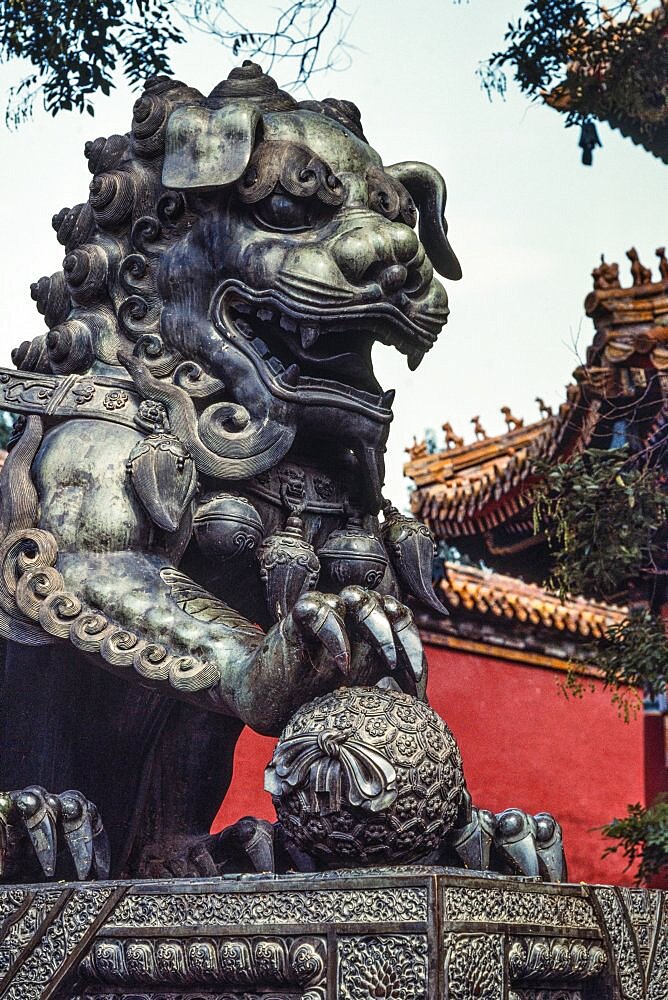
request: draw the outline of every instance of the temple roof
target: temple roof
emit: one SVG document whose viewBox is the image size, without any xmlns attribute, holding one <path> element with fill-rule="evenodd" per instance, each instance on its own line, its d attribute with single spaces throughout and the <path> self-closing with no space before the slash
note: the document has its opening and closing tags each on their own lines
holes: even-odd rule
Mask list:
<svg viewBox="0 0 668 1000">
<path fill-rule="evenodd" d="M 661 0 L 657 7 L 646 13 L 637 14 L 627 21 L 618 21 L 604 10 L 604 24 L 586 36 L 573 36 L 567 76 L 564 82 L 542 95 L 548 105 L 563 113 L 595 116 L 668 164 L 668 107 L 665 72 L 668 31 L 668 2 Z"/>
<path fill-rule="evenodd" d="M 628 614 L 627 608 L 589 601 L 580 597 L 566 597 L 562 599 L 536 584 L 527 583 L 517 578 L 447 561 L 444 565 L 444 575 L 438 585 L 440 596 L 453 613 L 460 611 L 473 612 L 523 624 L 540 626 L 587 639 L 600 639 L 610 626 L 620 624 Z"/>
<path fill-rule="evenodd" d="M 630 368 L 631 381 L 638 380 L 638 373 L 633 370 L 651 367 L 659 372 L 668 371 L 668 263 L 663 246 L 655 250 L 659 261 L 659 274 L 654 274 L 641 263 L 634 247 L 626 252 L 631 264 L 632 285 L 624 287 L 620 284 L 617 264 L 609 264 L 601 257 L 601 263 L 592 273 L 595 289 L 587 295 L 584 303 L 586 314 L 593 320 L 596 331 L 594 340 L 587 353 L 586 365 L 576 370 L 575 376 L 581 381 L 596 382 L 596 377 L 602 375 L 602 368 Z M 601 387 L 609 395 L 615 385 L 606 383 Z M 620 382 L 618 388 L 624 390 Z"/>
<path fill-rule="evenodd" d="M 488 439 L 477 417 L 473 418 L 477 440 L 467 444 L 454 432 L 450 422 L 443 425 L 446 446 L 430 454 L 426 442 L 416 442 L 406 450 L 410 457 L 403 470 L 416 486 L 411 496 L 411 512 L 430 526 L 437 538 L 449 540 L 480 536 L 491 555 L 508 556 L 543 542 L 533 531 L 531 486 L 536 482 L 535 465 L 538 460 L 564 461 L 589 446 L 610 447 L 616 420 L 631 421 L 636 415 L 641 438 L 647 444 L 668 433 L 668 264 L 664 247 L 656 250 L 660 268 L 655 275 L 641 263 L 634 248 L 627 252 L 631 268 L 632 285 L 621 287 L 618 265 L 603 260 L 593 271 L 594 289 L 585 300 L 585 311 L 593 321 L 596 332 L 583 364 L 574 373 L 577 382 L 567 388 L 566 400 L 554 414 L 539 398 L 542 419 L 526 425 L 503 406 L 508 431 Z"/>
<path fill-rule="evenodd" d="M 536 460 L 552 458 L 566 449 L 567 439 L 575 437 L 580 425 L 580 391 L 572 385 L 569 400 L 560 407 L 558 412 L 529 425 L 512 428 L 504 434 L 489 438 L 483 437 L 469 444 L 456 445 L 431 454 L 422 454 L 419 446 L 408 449 L 410 457 L 403 472 L 414 481 L 417 488 L 411 495 L 411 507 L 413 514 L 429 524 L 438 538 L 448 538 L 485 532 L 523 511 L 530 506 L 526 491 Z"/>
</svg>

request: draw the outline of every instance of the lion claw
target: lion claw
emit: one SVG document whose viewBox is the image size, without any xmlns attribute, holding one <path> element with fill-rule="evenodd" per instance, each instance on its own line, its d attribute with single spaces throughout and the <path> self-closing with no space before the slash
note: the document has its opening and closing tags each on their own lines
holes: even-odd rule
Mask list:
<svg viewBox="0 0 668 1000">
<path fill-rule="evenodd" d="M 395 674 L 400 678 L 402 688 L 412 693 L 425 677 L 424 654 L 419 634 L 410 610 L 396 599 L 355 585 L 344 587 L 338 596 L 319 592 L 307 592 L 296 601 L 291 614 L 292 621 L 306 641 L 322 646 L 330 663 L 348 678 L 355 658 L 351 653 L 351 644 L 359 642 L 372 651 L 387 673 Z"/>
<path fill-rule="evenodd" d="M 93 874 L 100 879 L 108 878 L 110 867 L 110 852 L 108 838 L 96 807 L 79 792 L 70 790 L 57 795 L 48 792 L 40 786 L 34 786 L 0 795 L 0 877 L 4 878 L 10 869 L 12 874 L 19 876 L 22 861 L 30 869 L 31 857 L 36 859 L 45 878 L 54 878 L 58 864 L 59 845 L 65 846 L 79 880 L 85 880 Z"/>
<path fill-rule="evenodd" d="M 321 644 L 337 668 L 345 675 L 350 671 L 350 647 L 343 622 L 337 612 L 334 600 L 328 599 L 328 595 L 311 592 L 301 596 L 294 605 L 291 617 L 299 629 L 306 637 Z"/>
<path fill-rule="evenodd" d="M 340 596 L 346 607 L 348 617 L 357 636 L 366 641 L 373 647 L 391 672 L 397 668 L 397 653 L 392 628 L 385 612 L 382 597 L 375 592 L 356 586 L 348 586 L 341 591 Z"/>
<path fill-rule="evenodd" d="M 41 868 L 47 878 L 54 877 L 56 864 L 56 819 L 50 799 L 45 790 L 38 786 L 33 786 L 11 795 L 18 815 L 31 842 Z"/>
</svg>

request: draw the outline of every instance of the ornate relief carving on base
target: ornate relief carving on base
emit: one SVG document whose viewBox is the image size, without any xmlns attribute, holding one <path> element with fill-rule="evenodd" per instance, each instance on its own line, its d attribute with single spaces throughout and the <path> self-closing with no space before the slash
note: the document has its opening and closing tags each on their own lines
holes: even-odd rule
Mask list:
<svg viewBox="0 0 668 1000">
<path fill-rule="evenodd" d="M 661 920 L 661 892 L 657 890 L 650 890 L 634 888 L 620 888 L 618 892 L 635 937 L 638 955 L 641 965 L 646 975 L 649 973 L 649 968 L 653 955 L 656 936 Z"/>
<path fill-rule="evenodd" d="M 592 905 L 586 898 L 562 893 L 546 892 L 539 886 L 528 885 L 522 890 L 490 887 L 482 894 L 477 887 L 446 886 L 443 891 L 444 919 L 450 922 L 516 923 L 530 925 L 565 926 L 580 929 L 598 929 L 598 923 Z"/>
<path fill-rule="evenodd" d="M 313 1000 L 322 996 L 326 974 L 326 944 L 324 938 L 308 937 L 249 937 L 232 938 L 152 939 L 119 939 L 107 938 L 96 941 L 79 968 L 79 976 L 84 980 L 111 985 L 134 985 L 138 983 L 157 986 L 186 985 L 194 983 L 221 984 L 234 988 L 279 989 L 283 987 Z"/>
<path fill-rule="evenodd" d="M 527 990 L 511 991 L 508 996 L 508 1000 L 584 1000 L 584 995 L 579 989 L 535 990 Z"/>
<path fill-rule="evenodd" d="M 9 903 L 3 893 L 2 911 L 7 913 L 10 918 L 4 929 L 4 935 L 0 944 L 0 988 L 6 984 L 6 980 L 22 953 L 36 936 L 50 913 L 56 905 L 61 895 L 60 890 L 38 891 L 31 895 L 26 893 L 18 906 L 14 905 L 17 899 L 15 891 L 9 890 L 7 894 L 10 898 Z M 27 909 L 24 904 L 29 901 Z"/>
<path fill-rule="evenodd" d="M 504 940 L 501 935 L 485 934 L 446 934 L 444 940 L 444 973 L 448 1000 L 498 1000 L 504 996 Z"/>
<path fill-rule="evenodd" d="M 15 916 L 18 910 L 25 904 L 29 897 L 29 893 L 22 889 L 8 889 L 0 893 L 0 928 Z"/>
<path fill-rule="evenodd" d="M 571 979 L 582 980 L 595 977 L 601 973 L 607 962 L 605 951 L 601 946 L 595 943 L 562 938 L 531 937 L 511 939 L 508 955 L 508 966 L 512 980 L 555 980 Z"/>
<path fill-rule="evenodd" d="M 0 887 L 0 997 L 4 1000 L 379 1000 L 620 1000 L 668 1000 L 668 908 L 664 892 L 568 885 L 547 888 L 538 883 L 454 874 L 442 868 L 331 872 L 323 875 L 177 880 L 154 884 L 101 882 L 85 885 Z"/>
<path fill-rule="evenodd" d="M 610 944 L 612 963 L 618 982 L 622 1000 L 643 1000 L 650 997 L 663 1000 L 668 996 L 668 955 L 665 943 L 665 937 L 667 930 L 664 895 L 654 890 L 628 889 L 597 886 L 591 886 L 589 890 L 600 909 L 602 921 Z M 660 928 L 663 932 L 657 943 L 657 935 Z"/>
<path fill-rule="evenodd" d="M 425 935 L 382 935 L 384 936 L 343 937 L 338 940 L 338 1000 L 374 1000 L 379 997 L 389 1000 L 428 1000 L 427 983 L 428 974 L 427 959 L 427 939 Z"/>
<path fill-rule="evenodd" d="M 3 1000 L 41 1000 L 51 994 L 64 967 L 72 959 L 81 943 L 91 931 L 96 919 L 112 895 L 112 888 L 97 887 L 66 893 L 55 916 L 52 911 L 44 922 L 49 925 L 38 930 L 41 935 L 33 946 L 20 956 L 12 971 L 11 980 L 2 994 Z M 61 893 L 43 894 L 59 897 Z"/>
<path fill-rule="evenodd" d="M 427 890 L 419 887 L 389 887 L 346 890 L 336 889 L 281 892 L 268 892 L 188 894 L 175 893 L 163 896 L 147 893 L 129 894 L 114 913 L 112 925 L 135 928 L 160 926 L 165 927 L 236 926 L 241 924 L 330 923 L 374 923 L 386 921 L 423 921 L 427 919 Z"/>
<path fill-rule="evenodd" d="M 215 993 L 198 991 L 190 992 L 155 992 L 137 991 L 133 989 L 131 994 L 124 992 L 104 993 L 83 991 L 72 995 L 68 1000 L 304 1000 L 303 995 L 277 993 L 273 991 L 271 994 L 250 992 L 236 993 Z"/>
</svg>

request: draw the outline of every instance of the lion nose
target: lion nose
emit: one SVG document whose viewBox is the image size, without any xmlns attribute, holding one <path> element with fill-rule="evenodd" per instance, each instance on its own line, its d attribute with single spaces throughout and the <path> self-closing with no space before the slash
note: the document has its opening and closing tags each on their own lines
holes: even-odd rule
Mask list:
<svg viewBox="0 0 668 1000">
<path fill-rule="evenodd" d="M 392 289 L 396 291 L 406 280 L 406 272 L 419 251 L 418 235 L 406 225 L 390 222 L 379 217 L 365 214 L 365 226 L 360 226 L 358 216 L 353 217 L 355 224 L 336 235 L 331 245 L 332 255 L 337 265 L 348 281 L 359 285 L 380 283 L 381 275 L 387 275 L 388 287 L 383 286 L 386 294 Z"/>
<path fill-rule="evenodd" d="M 386 295 L 390 295 L 399 291 L 406 283 L 408 275 L 407 269 L 404 265 L 396 264 L 386 268 L 381 272 L 379 280 L 382 288 Z"/>
</svg>

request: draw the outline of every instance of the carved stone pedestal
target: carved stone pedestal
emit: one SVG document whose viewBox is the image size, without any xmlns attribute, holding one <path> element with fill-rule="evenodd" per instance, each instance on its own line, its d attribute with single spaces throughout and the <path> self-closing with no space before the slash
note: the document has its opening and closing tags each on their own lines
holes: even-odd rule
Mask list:
<svg viewBox="0 0 668 1000">
<path fill-rule="evenodd" d="M 415 868 L 360 873 L 167 881 L 9 887 L 0 891 L 0 997 L 4 1000 L 177 1000 L 432 1000 L 666 1000 L 668 996 L 668 894 L 657 891 L 578 885 L 553 886 L 526 879 L 466 876 L 441 868 Z"/>
</svg>

